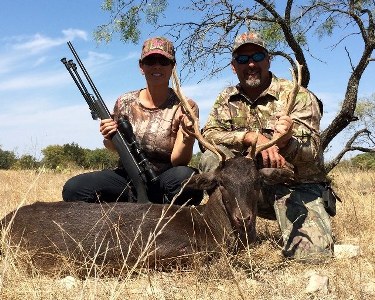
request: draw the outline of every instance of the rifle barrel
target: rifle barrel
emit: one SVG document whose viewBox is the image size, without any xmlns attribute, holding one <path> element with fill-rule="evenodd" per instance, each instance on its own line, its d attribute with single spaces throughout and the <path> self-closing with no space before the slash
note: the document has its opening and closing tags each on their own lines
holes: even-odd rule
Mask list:
<svg viewBox="0 0 375 300">
<path fill-rule="evenodd" d="M 67 42 L 67 43 L 79 66 L 87 81 L 91 87 L 96 97 L 96 100 L 102 103 L 101 104 L 105 103 L 104 102 L 100 94 L 91 78 L 82 62 L 70 41 Z M 111 115 L 109 111 L 105 105 L 101 105 L 107 116 L 107 118 L 111 118 Z"/>
</svg>

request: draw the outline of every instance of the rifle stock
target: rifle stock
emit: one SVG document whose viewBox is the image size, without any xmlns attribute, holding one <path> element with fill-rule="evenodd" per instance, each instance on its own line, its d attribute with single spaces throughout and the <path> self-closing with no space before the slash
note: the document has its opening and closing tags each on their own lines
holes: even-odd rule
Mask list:
<svg viewBox="0 0 375 300">
<path fill-rule="evenodd" d="M 118 153 L 123 166 L 134 186 L 137 196 L 137 201 L 141 203 L 148 203 L 149 201 L 147 194 L 147 186 L 148 182 L 154 182 L 158 179 L 153 170 L 136 141 L 130 122 L 125 118 L 120 118 L 118 121 L 118 131 L 112 136 L 111 140 L 115 147 Z M 86 87 L 77 69 L 77 67 L 73 60 L 68 60 L 62 57 L 61 61 L 65 66 L 88 105 L 90 109 L 93 119 L 110 119 L 112 117 L 100 94 L 70 41 L 69 40 L 68 45 L 78 64 L 82 72 L 90 86 L 94 94 L 90 93 Z"/>
</svg>

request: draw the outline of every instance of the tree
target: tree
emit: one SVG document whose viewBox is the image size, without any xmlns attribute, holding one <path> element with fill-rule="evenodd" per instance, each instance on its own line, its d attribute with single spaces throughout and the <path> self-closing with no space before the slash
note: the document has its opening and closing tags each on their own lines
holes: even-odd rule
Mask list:
<svg viewBox="0 0 375 300">
<path fill-rule="evenodd" d="M 36 158 L 31 155 L 26 154 L 24 155 L 23 155 L 17 160 L 13 166 L 13 168 L 18 169 L 23 169 L 21 170 L 28 169 L 37 169 L 40 165 L 40 164 L 36 159 Z"/>
<path fill-rule="evenodd" d="M 355 55 L 346 48 L 348 59 L 348 66 L 351 72 L 347 83 L 345 97 L 340 110 L 329 126 L 321 132 L 321 143 L 324 151 L 337 135 L 358 119 L 356 112 L 359 84 L 364 73 L 370 62 L 375 60 L 371 56 L 375 47 L 375 25 L 374 20 L 375 4 L 374 0 L 352 0 L 320 1 L 316 0 L 304 1 L 287 0 L 282 4 L 264 0 L 243 1 L 229 0 L 191 0 L 189 6 L 183 9 L 194 12 L 194 19 L 189 19 L 176 22 L 172 24 L 162 23 L 159 18 L 168 5 L 164 0 L 159 10 L 148 10 L 148 7 L 158 2 L 150 0 L 129 1 L 117 0 L 107 0 L 105 9 L 111 12 L 110 22 L 105 26 L 99 27 L 96 36 L 98 40 L 109 41 L 114 34 L 120 32 L 123 41 L 138 41 L 140 32 L 133 29 L 143 22 L 158 25 L 158 33 L 162 30 L 174 38 L 177 46 L 181 49 L 184 56 L 184 68 L 188 73 L 193 72 L 197 69 L 208 70 L 209 75 L 213 75 L 224 69 L 228 64 L 221 61 L 228 61 L 219 59 L 224 55 L 229 56 L 233 39 L 239 33 L 247 29 L 260 30 L 269 43 L 272 55 L 285 57 L 295 69 L 294 59 L 303 66 L 302 85 L 307 88 L 310 80 L 310 70 L 307 62 L 306 55 L 311 55 L 308 40 L 309 36 L 317 35 L 321 38 L 327 37 L 331 39 L 337 30 L 345 28 L 344 36 L 332 44 L 333 49 L 339 45 L 348 43 L 350 37 L 357 36 L 359 40 Z M 372 133 L 366 128 L 362 128 L 353 133 L 348 142 L 354 143 L 359 137 L 367 137 L 368 146 L 356 150 L 375 151 L 375 145 Z M 326 166 L 326 170 L 330 171 L 347 151 L 352 151 L 350 147 L 345 147 L 339 155 Z M 118 25 L 123 23 L 125 19 L 137 21 L 131 23 L 133 30 L 128 30 Z"/>
<path fill-rule="evenodd" d="M 43 156 L 44 154 L 43 162 L 47 168 L 55 169 L 58 168 L 66 168 L 71 166 L 78 167 L 83 167 L 85 159 L 85 150 L 75 143 L 59 145 L 52 145 L 48 146 L 42 150 Z"/>
<path fill-rule="evenodd" d="M 138 1 L 104 0 L 102 7 L 103 11 L 107 11 L 111 14 L 110 21 L 106 24 L 100 25 L 94 33 L 95 38 L 98 40 L 102 40 L 109 42 L 112 38 L 113 33 L 116 32 L 120 33 L 120 39 L 125 42 L 131 42 L 135 43 L 139 40 L 141 32 L 140 31 L 140 26 L 142 23 L 142 18 L 144 18 L 146 22 L 154 25 L 157 23 L 159 16 L 166 8 L 168 4 L 166 0 L 140 0 Z"/>
<path fill-rule="evenodd" d="M 117 153 L 111 151 L 105 148 L 101 148 L 103 149 L 97 149 L 93 150 L 85 149 L 85 162 L 84 167 L 87 168 L 94 169 L 98 169 L 115 168 L 118 163 L 119 158 L 117 154 Z"/>
<path fill-rule="evenodd" d="M 59 145 L 50 145 L 43 149 L 42 148 L 42 152 L 44 157 L 42 162 L 43 162 L 46 167 L 51 169 L 55 169 L 59 166 L 65 166 L 66 162 L 65 156 L 64 154 L 63 147 Z"/>
<path fill-rule="evenodd" d="M 339 163 L 345 154 L 350 151 L 356 151 L 365 152 L 368 154 L 375 153 L 375 148 L 374 150 L 373 145 L 375 145 L 375 141 L 371 133 L 375 131 L 375 93 L 371 97 L 367 98 L 359 99 L 355 110 L 355 114 L 358 119 L 358 121 L 350 123 L 348 127 L 347 134 L 347 142 L 339 153 L 336 157 L 326 164 L 326 169 L 330 170 Z M 357 159 L 353 158 L 353 163 L 357 163 Z M 364 156 L 365 158 L 373 156 L 370 155 L 368 156 Z"/>
<path fill-rule="evenodd" d="M 350 163 L 352 165 L 360 168 L 366 170 L 372 169 L 373 171 L 375 168 L 375 153 L 366 153 L 358 155 L 351 159 Z"/>
<path fill-rule="evenodd" d="M 82 168 L 85 162 L 85 150 L 82 148 L 76 143 L 72 142 L 72 143 L 63 145 L 63 151 L 65 159 L 68 162 L 73 162 L 78 166 Z"/>
<path fill-rule="evenodd" d="M 0 169 L 9 169 L 13 166 L 17 159 L 15 153 L 12 151 L 7 151 L 0 149 Z"/>
<path fill-rule="evenodd" d="M 200 152 L 198 152 L 194 154 L 193 155 L 191 160 L 190 161 L 189 166 L 194 167 L 192 168 L 196 168 L 198 169 L 199 162 L 202 155 L 202 152 L 198 151 Z"/>
</svg>

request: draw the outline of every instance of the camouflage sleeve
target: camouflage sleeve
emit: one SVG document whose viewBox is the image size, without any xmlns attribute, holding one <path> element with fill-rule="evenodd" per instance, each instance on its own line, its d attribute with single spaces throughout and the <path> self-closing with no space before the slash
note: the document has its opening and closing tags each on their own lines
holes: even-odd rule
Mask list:
<svg viewBox="0 0 375 300">
<path fill-rule="evenodd" d="M 293 136 L 285 148 L 280 149 L 280 153 L 289 161 L 294 165 L 298 165 L 302 166 L 308 162 L 313 162 L 319 160 L 321 155 L 320 144 L 320 137 L 319 130 L 321 115 L 318 103 L 318 101 L 314 95 L 302 87 L 297 96 L 295 104 L 291 113 L 291 116 L 294 122 L 293 131 L 294 131 Z"/>
<path fill-rule="evenodd" d="M 202 131 L 202 135 L 210 142 L 226 146 L 231 149 L 242 151 L 243 147 L 243 142 L 246 132 L 245 130 L 233 130 L 232 125 L 232 119 L 228 103 L 228 95 L 227 90 L 224 90 L 217 98 L 209 115 L 207 122 Z"/>
</svg>

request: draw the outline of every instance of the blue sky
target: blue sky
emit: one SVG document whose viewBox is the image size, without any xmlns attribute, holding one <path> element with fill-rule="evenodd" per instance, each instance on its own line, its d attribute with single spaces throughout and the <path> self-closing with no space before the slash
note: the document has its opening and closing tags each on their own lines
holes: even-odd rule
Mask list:
<svg viewBox="0 0 375 300">
<path fill-rule="evenodd" d="M 0 13 L 0 121 L 0 149 L 13 151 L 18 155 L 29 154 L 41 159 L 41 150 L 49 145 L 76 142 L 82 147 L 93 149 L 102 147 L 102 139 L 98 129 L 98 121 L 92 120 L 86 103 L 60 60 L 62 57 L 73 58 L 66 43 L 70 39 L 79 54 L 108 107 L 111 111 L 116 98 L 124 92 L 144 87 L 144 80 L 139 71 L 137 63 L 139 58 L 141 45 L 126 44 L 115 40 L 108 44 L 97 44 L 92 37 L 92 33 L 98 25 L 106 23 L 108 16 L 100 7 L 102 0 L 80 0 L 60 1 L 42 0 L 28 1 L 15 0 L 2 2 Z M 344 96 L 347 81 L 350 75 L 348 59 L 343 46 L 331 51 L 326 44 L 315 41 L 312 45 L 311 49 L 315 55 L 321 58 L 322 62 L 316 61 L 310 65 L 311 77 L 309 88 L 323 100 L 325 107 L 325 113 L 322 122 L 322 128 L 326 127 L 335 115 Z M 206 80 L 198 84 L 192 79 L 182 85 L 184 93 L 199 104 L 201 115 L 201 126 L 205 123 L 210 109 L 219 91 L 229 84 L 237 82 L 234 74 L 228 69 L 216 78 Z M 370 64 L 360 84 L 360 96 L 368 96 L 375 92 L 373 81 L 375 74 L 375 66 Z M 275 61 L 270 68 L 280 77 L 290 77 L 288 67 L 281 62 Z M 150 30 L 145 29 L 142 33 L 142 40 L 148 37 Z M 341 142 L 339 138 L 333 147 L 339 149 Z M 348 47 L 362 47 L 353 41 Z M 185 1 L 175 1 L 175 7 Z M 328 157 L 339 150 L 332 149 Z"/>
</svg>

